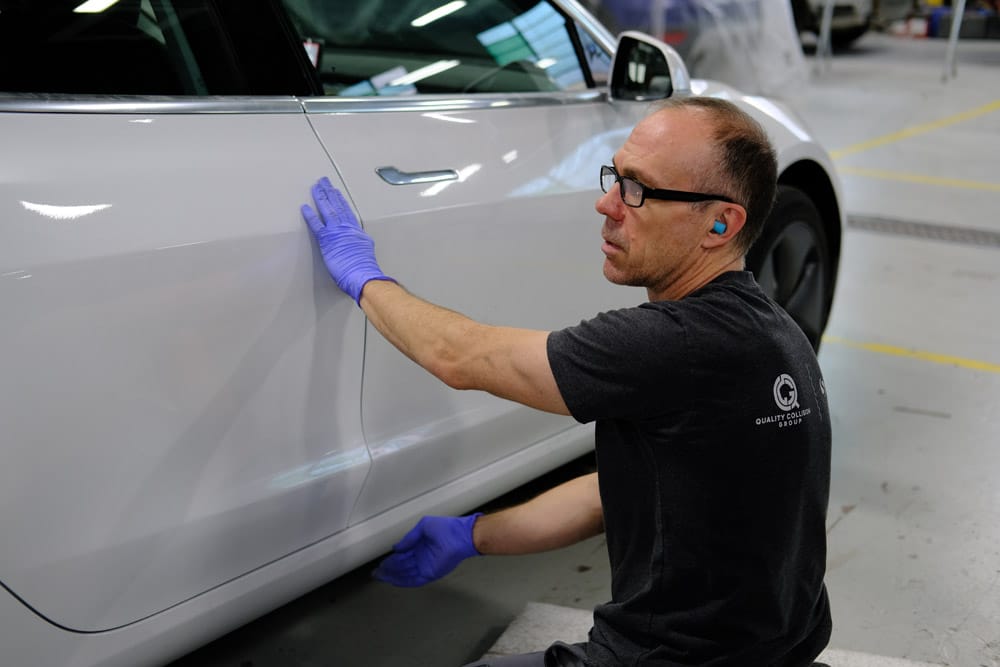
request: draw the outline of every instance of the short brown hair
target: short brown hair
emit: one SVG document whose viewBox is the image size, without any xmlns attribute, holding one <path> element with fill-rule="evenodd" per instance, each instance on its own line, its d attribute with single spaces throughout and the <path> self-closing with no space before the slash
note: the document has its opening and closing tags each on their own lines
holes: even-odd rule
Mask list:
<svg viewBox="0 0 1000 667">
<path fill-rule="evenodd" d="M 716 192 L 727 195 L 746 208 L 747 222 L 734 240 L 744 254 L 759 237 L 773 205 L 776 191 L 777 163 L 775 152 L 763 127 L 753 118 L 734 104 L 721 98 L 690 96 L 670 98 L 657 105 L 653 113 L 669 109 L 700 109 L 708 113 L 713 123 L 717 154 L 721 169 L 700 175 L 698 189 L 704 192 Z"/>
</svg>

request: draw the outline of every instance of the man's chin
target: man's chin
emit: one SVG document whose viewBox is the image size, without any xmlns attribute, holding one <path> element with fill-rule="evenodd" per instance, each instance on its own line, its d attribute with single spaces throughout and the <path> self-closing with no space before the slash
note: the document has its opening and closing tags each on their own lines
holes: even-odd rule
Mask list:
<svg viewBox="0 0 1000 667">
<path fill-rule="evenodd" d="M 603 269 L 603 274 L 606 279 L 613 284 L 625 286 L 635 286 L 635 283 L 632 281 L 632 277 L 618 270 L 606 260 Z"/>
</svg>

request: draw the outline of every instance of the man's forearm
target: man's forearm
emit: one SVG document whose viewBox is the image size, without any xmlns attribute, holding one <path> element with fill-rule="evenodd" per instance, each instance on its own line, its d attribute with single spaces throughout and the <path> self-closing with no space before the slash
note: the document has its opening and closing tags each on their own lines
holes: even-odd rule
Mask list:
<svg viewBox="0 0 1000 667">
<path fill-rule="evenodd" d="M 386 339 L 411 359 L 454 389 L 477 389 L 545 411 L 567 415 L 569 411 L 556 384 L 547 356 L 548 332 L 486 325 L 477 322 L 461 314 L 430 303 L 411 294 L 394 282 L 374 280 L 365 285 L 361 295 L 360 304 L 369 320 Z"/>
<path fill-rule="evenodd" d="M 411 294 L 398 284 L 384 281 L 373 281 L 365 285 L 360 304 L 369 320 L 386 339 L 412 360 L 452 387 L 463 388 L 459 367 L 466 347 L 465 342 L 474 336 L 478 323 L 461 314 L 425 301 Z"/>
<path fill-rule="evenodd" d="M 505 555 L 536 553 L 568 546 L 603 532 L 603 515 L 598 486 L 597 472 L 571 480 L 550 490 L 525 503 L 500 512 L 479 517 L 473 528 L 473 541 L 477 550 L 482 554 Z"/>
</svg>

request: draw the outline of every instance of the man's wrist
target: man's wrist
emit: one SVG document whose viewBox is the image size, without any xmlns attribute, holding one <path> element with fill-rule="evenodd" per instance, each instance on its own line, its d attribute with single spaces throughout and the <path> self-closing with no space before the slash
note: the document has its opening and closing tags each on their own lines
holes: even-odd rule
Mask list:
<svg viewBox="0 0 1000 667">
<path fill-rule="evenodd" d="M 391 284 L 398 285 L 398 281 L 388 276 L 383 275 L 379 275 L 368 278 L 364 283 L 360 289 L 356 301 L 360 308 L 361 305 L 361 301 L 365 294 L 368 287 L 374 283 L 382 285 Z"/>
<path fill-rule="evenodd" d="M 469 522 L 469 545 L 474 553 L 470 555 L 483 555 L 483 552 L 479 548 L 479 546 L 476 541 L 476 526 L 480 523 L 479 519 L 484 516 L 482 512 L 478 512 L 461 518 Z"/>
</svg>

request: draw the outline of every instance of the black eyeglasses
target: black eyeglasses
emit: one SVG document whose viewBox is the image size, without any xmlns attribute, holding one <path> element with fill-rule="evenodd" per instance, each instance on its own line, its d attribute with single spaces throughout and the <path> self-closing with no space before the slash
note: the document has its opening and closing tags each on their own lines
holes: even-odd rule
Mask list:
<svg viewBox="0 0 1000 667">
<path fill-rule="evenodd" d="M 612 166 L 601 166 L 600 179 L 602 191 L 606 193 L 617 183 L 619 185 L 621 198 L 626 205 L 632 207 L 641 207 L 646 199 L 690 202 L 721 201 L 731 203 L 738 203 L 724 195 L 711 194 L 665 189 L 656 189 L 647 187 L 635 179 L 620 176 Z"/>
</svg>

